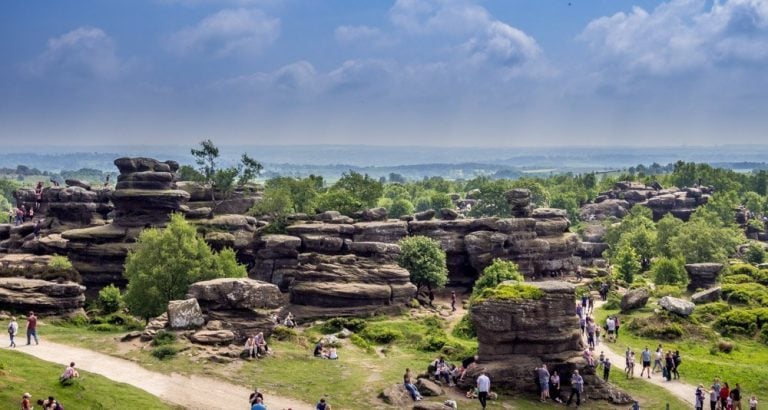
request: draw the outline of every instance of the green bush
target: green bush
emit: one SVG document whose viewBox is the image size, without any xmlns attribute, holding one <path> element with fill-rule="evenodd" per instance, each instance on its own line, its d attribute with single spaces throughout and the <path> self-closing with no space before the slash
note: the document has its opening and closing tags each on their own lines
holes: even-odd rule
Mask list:
<svg viewBox="0 0 768 410">
<path fill-rule="evenodd" d="M 679 320 L 668 315 L 662 314 L 661 315 L 641 318 L 632 318 L 626 326 L 631 332 L 640 336 L 649 338 L 671 340 L 678 339 L 687 333 L 682 324 L 675 321 Z"/>
<path fill-rule="evenodd" d="M 654 289 L 653 294 L 655 297 L 660 298 L 666 296 L 679 297 L 683 295 L 683 290 L 679 287 L 675 285 L 659 285 Z"/>
<path fill-rule="evenodd" d="M 471 301 L 474 303 L 483 301 L 488 299 L 497 300 L 534 300 L 539 299 L 544 296 L 543 291 L 539 288 L 531 285 L 519 283 L 521 284 L 501 284 L 494 288 L 489 288 L 483 289 L 480 293 L 473 297 Z"/>
<path fill-rule="evenodd" d="M 611 293 L 610 291 L 603 306 L 604 309 L 609 310 L 615 310 L 620 309 L 620 306 L 621 298 L 618 294 L 618 293 L 612 291 Z"/>
<path fill-rule="evenodd" d="M 724 335 L 740 334 L 753 335 L 757 329 L 757 317 L 753 312 L 747 309 L 736 309 L 723 313 L 715 322 L 714 327 Z"/>
<path fill-rule="evenodd" d="M 651 272 L 655 285 L 686 285 L 688 281 L 688 277 L 684 267 L 684 260 L 677 258 L 671 258 L 661 257 L 654 260 L 651 266 Z"/>
<path fill-rule="evenodd" d="M 296 340 L 298 336 L 298 332 L 294 329 L 281 325 L 279 325 L 274 328 L 272 333 L 270 337 L 276 340 L 285 341 Z"/>
<path fill-rule="evenodd" d="M 758 271 L 758 268 L 749 264 L 739 263 L 741 264 L 735 264 L 730 267 L 730 275 L 737 275 L 741 274 L 750 276 L 751 277 L 755 277 Z"/>
<path fill-rule="evenodd" d="M 721 282 L 724 284 L 734 284 L 749 283 L 753 282 L 753 278 L 751 276 L 744 274 L 735 274 L 729 275 L 724 277 Z"/>
<path fill-rule="evenodd" d="M 103 314 L 109 314 L 117 312 L 122 308 L 123 303 L 121 291 L 113 283 L 99 290 L 97 304 Z"/>
<path fill-rule="evenodd" d="M 176 337 L 175 333 L 164 331 L 166 330 L 159 330 L 156 334 L 152 341 L 152 346 L 164 346 L 172 344 L 176 341 L 177 337 Z"/>
<path fill-rule="evenodd" d="M 418 345 L 419 350 L 431 352 L 441 351 L 442 348 L 448 344 L 447 338 L 443 335 L 430 335 L 420 343 L 419 347 Z"/>
<path fill-rule="evenodd" d="M 372 343 L 381 344 L 388 344 L 403 338 L 403 333 L 398 330 L 381 327 L 367 327 L 361 332 L 361 336 L 368 341 Z"/>
<path fill-rule="evenodd" d="M 178 349 L 176 347 L 169 345 L 162 345 L 152 349 L 151 354 L 154 357 L 160 360 L 164 360 L 172 358 L 178 353 Z"/>
<path fill-rule="evenodd" d="M 464 359 L 475 354 L 476 352 L 476 348 L 467 344 L 453 342 L 449 342 L 449 344 L 445 345 L 440 351 L 448 360 L 455 361 L 459 361 Z"/>
<path fill-rule="evenodd" d="M 480 276 L 475 282 L 473 289 L 473 295 L 478 295 L 485 289 L 494 288 L 505 281 L 511 280 L 519 282 L 522 282 L 524 279 L 518 268 L 517 264 L 513 262 L 500 259 L 495 259 L 492 264 L 485 268 Z"/>
<path fill-rule="evenodd" d="M 697 305 L 694 311 L 693 316 L 694 316 L 701 321 L 708 322 L 716 319 L 724 313 L 729 311 L 731 308 L 729 304 L 725 302 L 715 302 L 702 305 Z"/>
<path fill-rule="evenodd" d="M 768 290 L 765 286 L 755 283 L 748 283 L 744 284 L 722 284 L 722 297 L 730 303 L 760 306 L 768 306 Z"/>
<path fill-rule="evenodd" d="M 325 321 L 320 327 L 320 331 L 326 334 L 335 333 L 340 331 L 345 328 L 353 332 L 357 333 L 363 330 L 367 324 L 363 319 L 355 318 L 349 318 L 337 317 Z"/>
<path fill-rule="evenodd" d="M 471 320 L 470 314 L 466 313 L 454 327 L 451 334 L 455 337 L 465 339 L 473 339 L 477 337 L 476 332 L 474 325 Z"/>
<path fill-rule="evenodd" d="M 762 343 L 768 345 L 768 326 L 766 326 L 764 325 L 761 330 L 760 333 L 760 339 Z"/>
<path fill-rule="evenodd" d="M 766 253 L 763 245 L 754 242 L 749 245 L 745 255 L 745 260 L 750 263 L 755 265 L 760 264 L 764 262 L 766 257 Z M 761 231 L 762 229 L 762 223 L 760 223 Z"/>
<path fill-rule="evenodd" d="M 56 255 L 49 260 L 48 265 L 51 269 L 60 270 L 66 271 L 67 270 L 73 269 L 73 265 L 66 256 Z"/>
<path fill-rule="evenodd" d="M 369 343 L 364 339 L 358 335 L 354 334 L 350 337 L 350 342 L 351 340 L 352 344 L 370 353 L 373 349 Z"/>
<path fill-rule="evenodd" d="M 422 323 L 427 327 L 432 329 L 439 330 L 443 329 L 444 325 L 444 321 L 437 316 L 432 315 L 434 316 L 429 316 L 422 319 Z"/>
</svg>

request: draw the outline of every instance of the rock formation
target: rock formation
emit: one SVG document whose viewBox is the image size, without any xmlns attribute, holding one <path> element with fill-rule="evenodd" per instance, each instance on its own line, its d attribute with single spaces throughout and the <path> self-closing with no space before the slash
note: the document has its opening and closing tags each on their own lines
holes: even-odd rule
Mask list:
<svg viewBox="0 0 768 410">
<path fill-rule="evenodd" d="M 668 296 L 664 296 L 658 302 L 659 306 L 668 311 L 675 314 L 686 317 L 691 315 L 694 311 L 695 307 L 694 303 L 681 299 Z"/>
<path fill-rule="evenodd" d="M 650 291 L 644 287 L 630 290 L 621 297 L 620 307 L 622 312 L 627 312 L 627 311 L 644 307 L 648 301 L 650 297 Z"/>
<path fill-rule="evenodd" d="M 82 311 L 85 300 L 85 287 L 73 282 L 65 282 L 61 283 L 37 279 L 15 278 L 0 278 L 0 309 L 10 309 L 22 312 L 32 311 L 45 314 L 67 314 Z"/>
<path fill-rule="evenodd" d="M 646 206 L 652 210 L 654 220 L 658 220 L 668 213 L 684 221 L 688 220 L 697 207 L 706 204 L 710 198 L 713 191 L 712 187 L 688 187 L 681 189 L 674 187 L 664 189 L 657 183 L 649 185 L 636 182 L 625 181 L 616 183 L 612 190 L 602 192 L 595 198 L 594 202 L 583 206 L 581 210 L 581 217 L 583 221 L 601 220 L 611 217 L 621 218 L 625 216 L 630 208 L 636 205 Z"/>
<path fill-rule="evenodd" d="M 723 267 L 722 263 L 697 263 L 693 264 L 686 264 L 685 268 L 689 278 L 688 291 L 695 291 L 698 289 L 707 289 L 715 285 L 719 275 Z"/>
<path fill-rule="evenodd" d="M 190 219 L 195 218 L 206 218 L 209 214 L 220 215 L 234 214 L 245 215 L 261 198 L 262 187 L 257 185 L 247 185 L 242 187 L 238 187 L 230 194 L 226 197 L 220 192 L 214 191 L 212 188 L 197 182 L 187 181 L 180 181 L 176 183 L 178 189 L 187 192 L 189 196 Z"/>
<path fill-rule="evenodd" d="M 691 295 L 691 301 L 695 304 L 701 304 L 713 302 L 718 301 L 721 299 L 722 290 L 720 286 L 715 287 L 697 292 Z"/>
</svg>

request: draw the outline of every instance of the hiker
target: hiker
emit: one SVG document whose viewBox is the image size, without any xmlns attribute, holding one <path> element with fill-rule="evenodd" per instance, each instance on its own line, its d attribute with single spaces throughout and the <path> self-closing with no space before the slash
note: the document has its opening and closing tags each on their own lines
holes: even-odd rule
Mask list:
<svg viewBox="0 0 768 410">
<path fill-rule="evenodd" d="M 672 357 L 674 364 L 673 372 L 675 380 L 680 378 L 679 371 L 679 366 L 682 360 L 678 349 L 673 353 Z"/>
<path fill-rule="evenodd" d="M 245 343 L 245 350 L 248 356 L 248 358 L 252 359 L 257 357 L 257 347 L 255 339 L 253 336 L 249 336 Z"/>
<path fill-rule="evenodd" d="M 70 364 L 65 370 L 60 377 L 59 380 L 62 383 L 66 383 L 71 381 L 74 379 L 79 377 L 79 373 L 75 368 L 75 362 L 71 362 Z"/>
<path fill-rule="evenodd" d="M 480 402 L 483 410 L 485 410 L 487 403 L 488 395 L 490 391 L 490 378 L 483 371 L 477 379 L 478 399 Z"/>
<path fill-rule="evenodd" d="M 626 361 L 626 369 L 627 379 L 632 378 L 634 378 L 635 355 L 635 354 L 632 350 L 629 356 Z"/>
<path fill-rule="evenodd" d="M 709 393 L 710 410 L 716 410 L 719 398 L 719 387 L 714 384 L 713 384 Z"/>
<path fill-rule="evenodd" d="M 595 335 L 596 327 L 597 327 L 594 321 L 590 316 L 587 320 L 586 331 L 587 329 L 587 342 L 588 346 L 591 350 L 595 348 Z"/>
<path fill-rule="evenodd" d="M 581 315 L 579 321 L 579 326 L 581 330 L 581 332 L 582 338 L 586 333 L 586 319 L 584 315 Z"/>
<path fill-rule="evenodd" d="M 588 297 L 587 312 L 590 314 L 592 314 L 594 310 L 594 297 L 592 293 L 590 292 Z"/>
<path fill-rule="evenodd" d="M 598 367 L 603 367 L 606 358 L 605 357 L 604 351 L 601 351 L 599 358 L 598 365 Z"/>
<path fill-rule="evenodd" d="M 259 397 L 257 397 L 255 401 L 251 407 L 251 410 L 267 410 L 267 408 L 263 403 L 263 399 Z"/>
<path fill-rule="evenodd" d="M 258 398 L 262 400 L 263 402 L 264 398 L 263 395 L 259 390 L 258 388 L 255 388 L 253 393 L 250 394 L 249 399 L 249 404 L 252 405 L 256 403 L 256 399 Z"/>
<path fill-rule="evenodd" d="M 730 393 L 729 384 L 725 381 L 722 387 L 721 387 L 719 396 L 721 404 L 721 408 L 724 409 L 727 407 L 727 403 L 729 398 L 730 398 Z"/>
<path fill-rule="evenodd" d="M 611 366 L 610 359 L 606 358 L 604 363 L 603 366 L 603 377 L 604 381 L 608 382 Z"/>
<path fill-rule="evenodd" d="M 403 382 L 405 389 L 409 392 L 411 396 L 414 401 L 421 401 L 422 397 L 415 385 L 413 385 L 411 372 L 409 368 L 406 368 L 405 374 L 403 376 Z"/>
<path fill-rule="evenodd" d="M 613 316 L 613 319 L 615 327 L 615 333 L 614 342 L 618 339 L 620 326 L 620 322 L 618 316 Z"/>
<path fill-rule="evenodd" d="M 671 351 L 668 351 L 665 356 L 665 365 L 666 373 L 665 373 L 667 381 L 671 381 L 673 372 L 675 371 L 674 360 L 672 356 Z"/>
<path fill-rule="evenodd" d="M 663 353 L 662 345 L 660 344 L 659 344 L 655 352 L 653 369 L 651 370 L 655 373 L 658 366 L 659 371 L 663 371 L 662 359 Z"/>
<path fill-rule="evenodd" d="M 324 398 L 321 398 L 319 402 L 318 402 L 316 406 L 316 410 L 328 410 L 329 408 L 329 407 Z"/>
<path fill-rule="evenodd" d="M 22 399 L 21 404 L 20 406 L 21 410 L 32 410 L 31 400 L 31 396 L 30 393 L 24 393 Z"/>
<path fill-rule="evenodd" d="M 14 208 L 9 208 L 8 213 L 8 224 L 12 224 L 16 215 L 16 209 Z"/>
<path fill-rule="evenodd" d="M 576 402 L 577 408 L 581 403 L 581 396 L 583 392 L 584 382 L 582 377 L 579 373 L 578 370 L 574 370 L 571 379 L 571 393 L 568 400 L 567 399 L 566 407 L 568 407 L 572 401 L 573 397 L 576 396 Z"/>
<path fill-rule="evenodd" d="M 545 402 L 549 397 L 549 388 L 550 374 L 547 369 L 546 364 L 542 364 L 542 366 L 537 369 L 537 372 L 541 394 L 540 392 L 540 401 Z"/>
<path fill-rule="evenodd" d="M 27 326 L 26 330 L 27 340 L 27 345 L 31 345 L 31 338 L 34 338 L 36 346 L 39 344 L 37 335 L 36 330 L 37 321 L 37 317 L 35 316 L 33 311 L 30 311 L 27 320 Z"/>
<path fill-rule="evenodd" d="M 695 392 L 695 396 L 694 400 L 695 406 L 695 410 L 703 410 L 704 403 L 704 399 L 705 399 L 704 395 L 703 384 L 699 384 Z"/>
<path fill-rule="evenodd" d="M 616 328 L 616 324 L 613 318 L 614 317 L 609 316 L 606 321 L 605 329 L 606 329 L 608 336 L 608 340 L 614 342 L 615 342 L 616 338 L 615 337 Z"/>
<path fill-rule="evenodd" d="M 642 378 L 643 377 L 643 373 L 647 371 L 647 376 L 650 380 L 651 376 L 651 354 L 647 345 L 641 354 L 642 363 L 643 367 L 641 371 L 640 377 Z"/>
<path fill-rule="evenodd" d="M 560 379 L 559 375 L 557 371 L 553 371 L 550 377 L 549 388 L 550 386 L 550 397 L 558 403 L 562 403 L 562 399 L 560 397 Z"/>
<path fill-rule="evenodd" d="M 42 201 L 43 187 L 43 183 L 42 181 L 38 181 L 34 191 L 35 195 L 35 200 L 36 200 L 35 204 L 35 208 L 39 210 L 40 204 Z"/>
<path fill-rule="evenodd" d="M 8 346 L 14 348 L 16 347 L 15 338 L 18 333 L 18 324 L 16 320 L 16 316 L 12 317 L 11 316 L 11 320 L 8 326 L 8 330 L 10 341 L 10 345 Z"/>
<path fill-rule="evenodd" d="M 452 312 L 456 312 L 456 304 L 457 298 L 456 300 L 456 295 L 455 291 L 451 291 L 451 308 Z"/>
<path fill-rule="evenodd" d="M 39 219 L 38 219 L 35 224 L 33 231 L 34 236 L 35 240 L 39 240 L 40 236 L 41 226 L 41 222 L 43 222 Z"/>
<path fill-rule="evenodd" d="M 740 387 L 739 383 L 736 383 L 735 388 L 731 390 L 730 395 L 732 399 L 733 407 L 734 410 L 738 408 L 740 410 L 742 410 L 741 403 L 741 394 Z"/>
<path fill-rule="evenodd" d="M 16 208 L 15 223 L 16 227 L 17 226 L 23 223 L 24 213 L 23 209 L 19 208 Z"/>
<path fill-rule="evenodd" d="M 292 313 L 290 312 L 288 312 L 288 313 L 284 320 L 284 326 L 288 327 L 289 328 L 294 328 L 296 325 L 294 317 Z"/>
</svg>

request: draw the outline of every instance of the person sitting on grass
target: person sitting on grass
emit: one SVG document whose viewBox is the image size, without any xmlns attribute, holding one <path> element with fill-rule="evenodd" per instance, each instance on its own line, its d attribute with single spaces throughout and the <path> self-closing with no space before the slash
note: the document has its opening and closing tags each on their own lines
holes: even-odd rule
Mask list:
<svg viewBox="0 0 768 410">
<path fill-rule="evenodd" d="M 69 366 L 68 366 L 60 377 L 60 382 L 65 385 L 71 384 L 74 379 L 79 377 L 79 372 L 75 368 L 75 362 L 71 362 Z"/>
<path fill-rule="evenodd" d="M 313 356 L 319 358 L 324 358 L 323 345 L 322 340 L 319 340 L 316 344 L 314 349 Z"/>
<path fill-rule="evenodd" d="M 294 328 L 296 326 L 295 319 L 292 313 L 288 312 L 287 316 L 285 318 L 283 323 L 286 327 L 290 328 Z"/>
<path fill-rule="evenodd" d="M 257 347 L 255 339 L 255 337 L 249 336 L 245 343 L 245 347 L 244 347 L 247 354 L 250 359 L 256 358 L 257 354 Z"/>
<path fill-rule="evenodd" d="M 257 349 L 257 357 L 261 355 L 265 355 L 267 354 L 269 349 L 267 345 L 266 340 L 263 334 L 263 332 L 259 332 L 255 337 L 255 342 Z"/>
<path fill-rule="evenodd" d="M 336 360 L 338 359 L 338 355 L 336 347 L 331 347 L 328 352 L 328 359 L 332 360 Z"/>
<path fill-rule="evenodd" d="M 32 410 L 31 400 L 31 396 L 30 393 L 24 393 L 21 403 L 21 410 Z"/>
</svg>

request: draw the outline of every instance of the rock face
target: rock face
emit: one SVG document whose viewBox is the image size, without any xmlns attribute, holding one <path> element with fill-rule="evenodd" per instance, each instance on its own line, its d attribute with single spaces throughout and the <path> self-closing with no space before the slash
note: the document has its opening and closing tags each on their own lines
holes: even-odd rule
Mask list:
<svg viewBox="0 0 768 410">
<path fill-rule="evenodd" d="M 678 218 L 687 221 L 698 206 L 706 204 L 709 200 L 713 189 L 709 187 L 700 187 L 679 189 L 675 188 L 664 189 L 657 183 L 647 185 L 636 182 L 617 182 L 613 189 L 599 194 L 594 203 L 585 205 L 581 210 L 581 216 L 584 221 L 601 220 L 611 217 L 621 218 L 625 216 L 630 208 L 638 204 L 650 208 L 656 221 L 669 213 Z"/>
<path fill-rule="evenodd" d="M 0 278 L 0 309 L 12 309 L 23 312 L 32 310 L 37 313 L 50 314 L 66 314 L 81 310 L 85 301 L 85 287 L 72 282 L 59 283 L 36 279 L 14 278 Z"/>
<path fill-rule="evenodd" d="M 148 226 L 162 227 L 168 222 L 171 213 L 185 210 L 183 206 L 189 197 L 187 192 L 175 189 L 175 173 L 178 169 L 178 164 L 172 161 L 161 162 L 147 158 L 120 158 L 114 161 L 120 172 L 116 189 L 111 196 L 114 207 L 114 218 L 111 224 L 67 231 L 61 235 L 67 242 L 68 258 L 81 275 L 84 283 L 91 290 L 97 290 L 108 283 L 125 284 L 122 275 L 124 260 L 142 229 Z"/>
<path fill-rule="evenodd" d="M 689 278 L 688 291 L 694 291 L 698 289 L 706 289 L 715 285 L 718 277 L 723 267 L 723 265 L 719 263 L 698 263 L 694 264 L 686 264 L 685 268 Z"/>
<path fill-rule="evenodd" d="M 231 214 L 244 215 L 257 203 L 262 199 L 262 187 L 258 185 L 249 185 L 238 187 L 225 199 L 220 192 L 212 192 L 211 188 L 200 183 L 189 181 L 180 181 L 176 183 L 177 189 L 187 192 L 189 196 L 190 219 L 205 218 L 210 214 L 219 215 Z M 194 212 L 198 210 L 204 210 L 200 212 Z"/>
<path fill-rule="evenodd" d="M 691 297 L 691 301 L 695 304 L 701 304 L 719 301 L 721 298 L 721 287 L 718 286 L 695 293 Z"/>
<path fill-rule="evenodd" d="M 665 296 L 658 301 L 661 307 L 669 312 L 677 314 L 681 316 L 690 316 L 693 312 L 695 307 L 694 303 L 684 300 L 676 298 L 669 296 Z"/>
<path fill-rule="evenodd" d="M 639 288 L 630 290 L 621 297 L 620 307 L 622 312 L 626 312 L 630 310 L 641 308 L 645 306 L 650 296 L 650 291 L 646 288 Z"/>
<path fill-rule="evenodd" d="M 479 361 L 478 366 L 469 370 L 461 387 L 472 386 L 476 376 L 482 371 L 487 372 L 494 384 L 514 391 L 536 391 L 532 370 L 542 364 L 564 375 L 570 374 L 577 368 L 585 377 L 586 391 L 590 397 L 609 400 L 619 403 L 627 403 L 631 398 L 624 393 L 611 388 L 594 375 L 593 369 L 588 368 L 582 354 L 585 347 L 578 326 L 578 318 L 574 313 L 575 285 L 558 281 L 544 281 L 527 283 L 542 290 L 544 296 L 538 299 L 514 300 L 496 300 L 490 299 L 471 305 L 471 318 L 477 332 Z M 560 379 L 566 386 L 570 381 L 567 376 Z"/>
<path fill-rule="evenodd" d="M 181 329 L 200 328 L 205 322 L 201 309 L 196 299 L 190 298 L 191 299 L 170 301 L 168 304 L 167 310 L 170 327 L 175 330 Z"/>
</svg>

